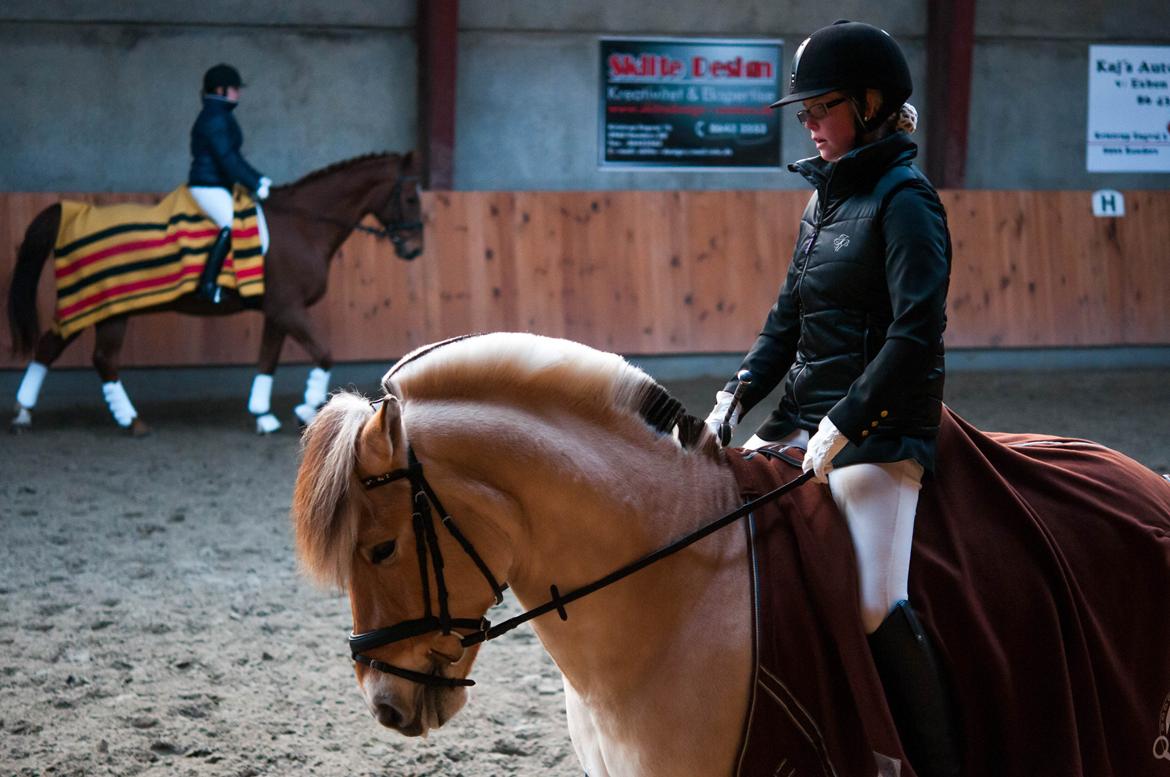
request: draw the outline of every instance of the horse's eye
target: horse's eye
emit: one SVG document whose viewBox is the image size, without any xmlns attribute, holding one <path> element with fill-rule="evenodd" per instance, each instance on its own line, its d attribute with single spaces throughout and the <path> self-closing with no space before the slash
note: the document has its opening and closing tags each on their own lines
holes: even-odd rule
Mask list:
<svg viewBox="0 0 1170 777">
<path fill-rule="evenodd" d="M 394 553 L 396 546 L 396 542 L 392 540 L 378 545 L 373 548 L 371 554 L 371 563 L 376 564 L 380 563 L 389 557 Z"/>
</svg>

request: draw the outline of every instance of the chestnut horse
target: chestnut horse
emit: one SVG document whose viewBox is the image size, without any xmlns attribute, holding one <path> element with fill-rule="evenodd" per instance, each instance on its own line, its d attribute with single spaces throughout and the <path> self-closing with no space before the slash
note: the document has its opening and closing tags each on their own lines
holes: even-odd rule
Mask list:
<svg viewBox="0 0 1170 777">
<path fill-rule="evenodd" d="M 348 589 L 353 621 L 350 643 L 358 684 L 375 719 L 411 737 L 440 726 L 461 708 L 479 645 L 515 624 L 487 625 L 481 618 L 509 585 L 563 676 L 569 729 L 576 754 L 590 777 L 811 774 L 909 775 L 860 625 L 851 541 L 825 487 L 793 487 L 782 504 L 788 513 L 768 520 L 802 542 L 769 579 L 783 584 L 784 611 L 763 613 L 790 659 L 780 680 L 755 678 L 753 569 L 763 558 L 741 530 L 705 532 L 745 513 L 733 469 L 748 456 L 721 450 L 703 424 L 684 414 L 652 379 L 620 358 L 574 343 L 526 334 L 495 333 L 423 347 L 399 361 L 382 379 L 386 397 L 372 403 L 352 393 L 337 393 L 306 430 L 292 510 L 298 552 L 309 574 Z M 948 457 L 918 506 L 932 505 L 916 533 L 915 597 L 941 624 L 964 725 L 966 775 L 1159 774 L 1170 730 L 1170 619 L 1170 485 L 1140 464 L 1092 443 L 1031 435 L 982 435 L 945 412 L 939 439 Z M 769 754 L 762 772 L 744 735 L 761 712 L 766 689 L 786 716 L 757 739 Z M 985 486 L 983 468 L 1015 479 Z M 614 585 L 593 590 L 625 569 L 640 568 Z M 1029 484 L 1037 468 L 1054 479 Z M 800 620 L 814 609 L 823 620 Z"/>
<path fill-rule="evenodd" d="M 306 384 L 305 403 L 296 408 L 297 419 L 307 424 L 325 398 L 333 357 L 308 315 L 308 308 L 325 296 L 330 259 L 355 228 L 369 231 L 391 240 L 400 259 L 411 260 L 423 251 L 423 242 L 417 154 L 380 153 L 350 159 L 311 173 L 292 184 L 275 188 L 262 205 L 272 239 L 265 261 L 265 290 L 262 298 L 244 300 L 229 290 L 218 305 L 190 295 L 134 314 L 170 311 L 196 315 L 228 315 L 259 307 L 264 316 L 256 381 L 249 404 L 260 433 L 275 432 L 281 424 L 268 409 L 272 378 L 285 337 L 290 335 L 307 351 L 316 366 Z M 31 426 L 31 412 L 45 372 L 77 335 L 65 339 L 51 330 L 40 334 L 37 312 L 37 286 L 42 267 L 52 254 L 62 211 L 57 203 L 38 214 L 26 231 L 10 285 L 8 312 L 14 352 L 34 355 L 18 398 L 12 429 L 19 432 Z M 97 322 L 93 363 L 105 387 L 117 383 L 123 400 L 107 399 L 118 423 L 138 435 L 149 430 L 134 410 L 119 381 L 120 353 L 131 313 Z M 370 213 L 381 223 L 383 230 L 373 230 L 358 223 Z"/>
</svg>

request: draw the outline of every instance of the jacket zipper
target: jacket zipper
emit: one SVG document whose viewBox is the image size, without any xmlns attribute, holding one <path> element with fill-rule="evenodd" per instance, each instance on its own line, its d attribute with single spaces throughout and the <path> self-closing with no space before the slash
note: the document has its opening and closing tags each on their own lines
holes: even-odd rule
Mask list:
<svg viewBox="0 0 1170 777">
<path fill-rule="evenodd" d="M 822 204 L 818 199 L 816 220 L 814 224 L 814 231 L 808 240 L 805 247 L 802 265 L 794 291 L 797 301 L 802 333 L 803 333 L 803 320 L 805 314 L 801 292 L 804 276 L 807 271 L 811 253 L 823 224 L 823 213 Z M 796 405 L 796 413 L 799 418 L 801 410 L 797 389 L 797 385 L 808 365 L 807 363 L 802 365 L 799 371 L 793 380 L 793 400 Z"/>
</svg>

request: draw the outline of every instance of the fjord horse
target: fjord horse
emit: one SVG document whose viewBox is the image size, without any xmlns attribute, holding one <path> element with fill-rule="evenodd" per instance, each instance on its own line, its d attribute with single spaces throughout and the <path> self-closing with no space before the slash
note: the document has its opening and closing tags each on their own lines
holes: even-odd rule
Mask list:
<svg viewBox="0 0 1170 777">
<path fill-rule="evenodd" d="M 765 769 L 744 764 L 745 739 L 763 680 L 755 664 L 755 554 L 744 530 L 721 530 L 567 606 L 571 593 L 684 537 L 718 516 L 734 516 L 743 503 L 729 457 L 746 454 L 721 450 L 703 425 L 683 415 L 673 435 L 655 417 L 666 393 L 653 380 L 615 355 L 536 335 L 500 333 L 463 338 L 419 349 L 398 362 L 382 380 L 386 395 L 375 403 L 347 392 L 335 395 L 306 430 L 292 513 L 298 552 L 309 574 L 347 589 L 354 621 L 350 642 L 358 684 L 375 719 L 411 737 L 442 725 L 466 703 L 465 685 L 480 644 L 501 630 L 480 620 L 508 585 L 522 606 L 544 613 L 530 622 L 563 674 L 569 730 L 576 754 L 589 777 L 681 777 L 794 774 L 793 752 L 776 752 Z M 1170 595 L 1170 485 L 1136 463 L 1092 443 L 1045 438 L 991 452 L 1008 464 L 1039 456 L 1046 471 L 1064 459 L 1100 461 L 1073 479 L 1100 492 L 1102 505 L 1123 503 L 1128 491 L 1152 494 L 1117 525 L 1062 499 L 1060 488 L 1045 482 L 1037 502 L 1045 521 L 1004 509 L 975 485 L 959 482 L 963 501 L 984 500 L 958 523 L 922 519 L 916 529 L 912 592 L 944 636 L 965 723 L 967 774 L 1113 773 L 1158 774 L 1170 725 L 1170 668 L 1164 658 L 1170 627 L 1156 616 Z M 793 646 L 796 659 L 770 681 L 793 739 L 764 738 L 765 747 L 801 746 L 810 756 L 798 774 L 909 776 L 861 629 L 851 542 L 825 486 L 809 484 L 791 492 L 818 509 L 788 514 L 789 532 L 837 538 L 809 555 L 794 554 L 783 571 L 789 605 L 769 633 Z M 844 615 L 800 627 L 810 591 L 832 590 L 828 603 Z M 985 520 L 991 546 L 972 544 L 953 527 Z M 946 597 L 972 579 L 977 616 Z M 1122 585 L 1137 586 L 1122 613 L 1109 593 Z M 943 491 L 963 478 L 940 472 L 927 488 Z M 1106 570 L 1095 586 L 1083 588 L 1085 566 Z M 1102 628 L 1120 625 L 1119 641 L 1097 645 Z M 997 617 L 988 632 L 958 630 L 986 617 Z M 1027 540 L 1011 548 L 1004 533 L 1019 530 Z M 802 575 L 822 578 L 822 588 L 801 584 Z M 1130 704 L 1124 693 L 1137 690 L 1140 703 Z"/>
<path fill-rule="evenodd" d="M 120 354 L 130 315 L 166 311 L 197 315 L 230 315 L 258 306 L 265 314 L 257 367 L 258 376 L 267 376 L 269 388 L 285 337 L 290 335 L 307 351 L 317 369 L 306 385 L 306 396 L 320 394 L 319 398 L 296 409 L 299 420 L 308 423 L 327 390 L 320 379 L 332 368 L 333 356 L 308 316 L 308 308 L 325 296 L 330 260 L 354 229 L 370 229 L 359 224 L 363 217 L 372 214 L 384 228 L 372 231 L 391 240 L 400 259 L 411 260 L 423 251 L 423 228 L 419 195 L 419 162 L 416 154 L 377 153 L 343 161 L 309 174 L 290 185 L 276 187 L 262 204 L 272 240 L 265 261 L 264 293 L 258 304 L 225 290 L 225 299 L 216 305 L 189 294 L 167 304 L 107 318 L 97 323 L 93 362 L 104 384 L 118 381 Z M 34 218 L 21 245 L 10 288 L 8 311 L 14 353 L 33 353 L 39 372 L 35 387 L 39 392 L 40 378 L 77 335 L 64 338 L 52 331 L 40 333 L 36 300 L 38 281 L 43 265 L 52 254 L 61 217 L 61 205 L 51 205 Z M 30 428 L 32 407 L 18 404 L 12 426 L 14 432 Z M 275 432 L 280 422 L 265 408 L 257 413 L 257 432 Z M 148 428 L 136 414 L 128 426 L 132 434 L 144 434 Z"/>
</svg>

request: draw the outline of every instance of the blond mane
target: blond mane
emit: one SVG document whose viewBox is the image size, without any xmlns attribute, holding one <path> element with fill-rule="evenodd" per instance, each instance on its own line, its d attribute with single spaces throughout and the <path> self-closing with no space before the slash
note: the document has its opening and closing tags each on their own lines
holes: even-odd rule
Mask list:
<svg viewBox="0 0 1170 777">
<path fill-rule="evenodd" d="M 383 390 L 404 400 L 505 398 L 518 402 L 531 397 L 555 403 L 599 424 L 613 424 L 616 419 L 638 417 L 660 432 L 669 433 L 677 423 L 681 445 L 714 456 L 717 448 L 702 422 L 686 414 L 654 379 L 616 354 L 601 352 L 582 344 L 525 333 L 495 333 L 454 339 L 418 349 L 399 360 L 382 379 Z M 365 398 L 345 392 L 336 394 L 307 429 L 303 441 L 303 455 L 292 511 L 299 553 L 308 571 L 318 579 L 344 585 L 356 533 L 349 503 L 350 488 L 355 484 L 356 444 L 361 428 L 374 412 Z"/>
</svg>

